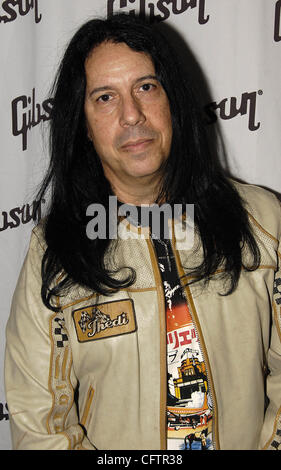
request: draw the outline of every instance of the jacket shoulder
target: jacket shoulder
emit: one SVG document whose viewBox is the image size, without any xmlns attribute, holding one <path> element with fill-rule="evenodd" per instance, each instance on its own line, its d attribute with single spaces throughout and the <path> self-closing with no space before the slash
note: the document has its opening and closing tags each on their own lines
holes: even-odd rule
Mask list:
<svg viewBox="0 0 281 470">
<path fill-rule="evenodd" d="M 36 245 L 44 252 L 46 251 L 47 245 L 45 239 L 44 233 L 45 227 L 45 219 L 41 219 L 41 221 L 33 228 L 31 236 L 31 245 L 35 246 Z"/>
<path fill-rule="evenodd" d="M 45 237 L 45 227 L 46 219 L 41 219 L 37 226 L 33 228 L 31 237 L 28 257 L 34 265 L 38 265 L 38 275 L 42 281 L 41 272 L 41 267 L 42 259 L 46 250 L 48 246 Z M 77 302 L 95 294 L 91 289 L 73 282 L 73 284 L 70 289 L 66 289 L 62 297 L 56 299 L 58 304 L 62 310 L 73 303 L 73 302 Z M 54 285 L 61 281 L 66 275 L 65 271 L 62 269 L 57 275 L 53 282 L 53 286 Z"/>
<path fill-rule="evenodd" d="M 271 235 L 273 237 L 277 239 L 281 239 L 281 203 L 272 192 L 256 185 L 240 183 L 232 181 L 241 198 L 245 208 L 250 216 L 254 219 L 254 222 L 261 226 L 261 228 Z"/>
</svg>

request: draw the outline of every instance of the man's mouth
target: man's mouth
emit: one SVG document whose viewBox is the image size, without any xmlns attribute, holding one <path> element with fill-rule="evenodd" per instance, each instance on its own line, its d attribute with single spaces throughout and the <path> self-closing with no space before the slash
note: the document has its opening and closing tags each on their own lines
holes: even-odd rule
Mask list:
<svg viewBox="0 0 281 470">
<path fill-rule="evenodd" d="M 126 151 L 136 151 L 145 149 L 153 140 L 154 139 L 138 139 L 140 140 L 133 141 L 129 141 L 124 144 L 121 148 Z"/>
</svg>

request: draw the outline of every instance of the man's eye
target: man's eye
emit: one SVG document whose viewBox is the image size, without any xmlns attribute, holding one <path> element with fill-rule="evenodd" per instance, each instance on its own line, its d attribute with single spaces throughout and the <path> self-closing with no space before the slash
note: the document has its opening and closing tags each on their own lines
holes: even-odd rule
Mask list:
<svg viewBox="0 0 281 470">
<path fill-rule="evenodd" d="M 97 101 L 105 102 L 104 103 L 109 101 L 111 97 L 112 96 L 108 94 L 104 94 L 100 96 L 97 99 Z"/>
<path fill-rule="evenodd" d="M 142 90 L 145 91 L 151 91 L 153 87 L 154 89 L 155 85 L 148 83 L 145 84 L 144 83 L 141 87 Z"/>
</svg>

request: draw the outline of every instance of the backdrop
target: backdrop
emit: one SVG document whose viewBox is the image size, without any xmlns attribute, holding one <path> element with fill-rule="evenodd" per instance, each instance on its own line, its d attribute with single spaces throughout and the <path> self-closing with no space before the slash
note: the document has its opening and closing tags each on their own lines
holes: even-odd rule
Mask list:
<svg viewBox="0 0 281 470">
<path fill-rule="evenodd" d="M 115 0 L 10 0 L 0 1 L 0 57 L 1 65 L 0 86 L 1 92 L 0 125 L 1 138 L 0 183 L 1 204 L 0 237 L 1 275 L 0 292 L 1 300 L 0 333 L 0 449 L 10 449 L 9 417 L 4 392 L 3 364 L 5 345 L 5 327 L 9 312 L 11 299 L 27 248 L 31 230 L 44 211 L 45 201 L 36 214 L 34 208 L 36 189 L 41 179 L 48 160 L 46 133 L 52 102 L 49 89 L 64 48 L 69 40 L 81 24 L 94 16 L 108 16 L 118 11 L 149 16 L 151 21 L 159 21 L 168 31 L 183 55 L 185 63 L 194 76 L 206 123 L 210 131 L 217 129 L 220 135 L 220 147 L 223 160 L 229 171 L 245 181 L 266 187 L 278 193 L 281 191 L 280 146 L 281 19 L 281 0 Z"/>
</svg>

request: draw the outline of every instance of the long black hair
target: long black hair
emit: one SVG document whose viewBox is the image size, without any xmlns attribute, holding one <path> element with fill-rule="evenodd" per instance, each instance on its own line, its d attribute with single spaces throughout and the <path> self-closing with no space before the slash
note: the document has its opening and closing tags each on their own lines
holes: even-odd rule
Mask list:
<svg viewBox="0 0 281 470">
<path fill-rule="evenodd" d="M 104 175 L 98 155 L 88 138 L 84 110 L 84 102 L 86 82 L 85 73 L 85 61 L 94 47 L 106 41 L 125 43 L 133 50 L 149 54 L 154 64 L 157 77 L 165 90 L 169 100 L 172 119 L 173 135 L 170 156 L 167 160 L 159 198 L 170 203 L 195 204 L 195 223 L 202 241 L 204 259 L 195 272 L 198 279 L 208 280 L 222 262 L 231 281 L 228 293 L 232 292 L 237 284 L 243 264 L 241 247 L 247 245 L 253 256 L 252 270 L 259 266 L 259 251 L 251 232 L 246 211 L 235 188 L 225 176 L 215 155 L 210 152 L 200 110 L 192 90 L 192 85 L 177 62 L 175 52 L 155 25 L 150 25 L 139 19 L 119 14 L 106 20 L 100 19 L 90 20 L 79 29 L 70 42 L 63 57 L 52 89 L 53 105 L 50 126 L 50 165 L 37 199 L 41 200 L 50 186 L 51 192 L 50 208 L 44 224 L 44 232 L 47 248 L 42 261 L 42 300 L 47 307 L 56 310 L 54 296 L 58 296 L 77 283 L 103 295 L 134 284 L 135 274 L 132 270 L 121 281 L 116 279 L 104 264 L 104 256 L 110 245 L 109 239 L 89 239 L 86 235 L 86 225 L 89 220 L 86 216 L 86 209 L 92 203 L 99 203 L 107 207 L 111 188 Z M 60 272 L 65 274 L 55 283 Z"/>
</svg>

